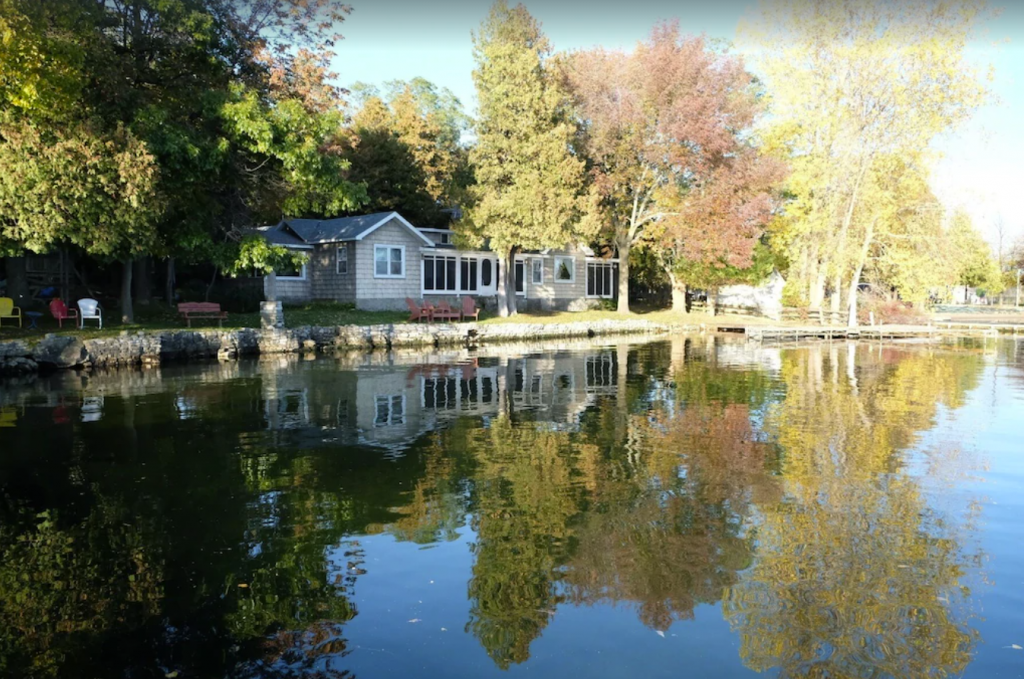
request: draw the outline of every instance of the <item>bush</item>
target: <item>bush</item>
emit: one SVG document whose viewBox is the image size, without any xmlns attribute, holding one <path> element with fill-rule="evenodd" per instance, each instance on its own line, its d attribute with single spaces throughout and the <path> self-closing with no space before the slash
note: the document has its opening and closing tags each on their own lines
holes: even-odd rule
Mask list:
<svg viewBox="0 0 1024 679">
<path fill-rule="evenodd" d="M 925 323 L 928 317 L 922 310 L 902 301 L 868 293 L 861 293 L 858 308 L 858 321 L 863 325 L 869 324 L 873 312 L 875 324 L 900 325 L 911 325 Z"/>
</svg>

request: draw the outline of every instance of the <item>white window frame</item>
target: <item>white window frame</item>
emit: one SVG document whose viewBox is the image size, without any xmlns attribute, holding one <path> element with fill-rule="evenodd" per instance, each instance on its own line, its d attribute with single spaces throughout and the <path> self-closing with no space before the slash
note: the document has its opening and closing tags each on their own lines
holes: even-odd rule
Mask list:
<svg viewBox="0 0 1024 679">
<path fill-rule="evenodd" d="M 349 272 L 349 256 L 348 258 L 349 249 L 347 243 L 340 243 L 336 245 L 336 274 L 343 275 L 347 275 Z M 341 256 L 343 252 L 345 254 L 344 261 Z M 341 266 L 343 262 L 345 266 L 343 271 Z"/>
<path fill-rule="evenodd" d="M 481 287 L 480 283 L 481 277 L 481 258 L 476 256 L 460 256 L 457 260 L 457 294 L 462 295 L 479 295 Z M 467 263 L 467 272 L 472 272 L 473 266 L 471 262 L 476 262 L 476 276 L 470 276 L 473 282 L 474 289 L 467 289 L 464 285 L 466 279 L 462 276 L 462 267 L 463 263 Z"/>
<path fill-rule="evenodd" d="M 513 260 L 511 274 L 513 278 L 512 284 L 515 291 L 515 295 L 521 297 L 526 297 L 530 282 L 530 278 L 528 274 L 529 269 L 527 260 L 522 258 L 517 258 Z M 515 289 L 516 267 L 521 264 L 523 268 L 523 289 L 520 291 Z"/>
<path fill-rule="evenodd" d="M 461 262 L 462 258 L 456 255 L 443 252 L 433 252 L 421 256 L 421 295 L 439 295 L 456 296 L 460 294 L 461 278 Z M 426 282 L 427 262 L 430 261 L 430 268 L 434 267 L 437 259 L 442 259 L 446 261 L 451 259 L 455 259 L 455 287 L 450 289 L 437 289 L 436 272 L 435 268 L 435 273 L 434 288 L 428 290 L 425 286 Z M 446 287 L 447 285 L 447 270 L 446 268 Z"/>
<path fill-rule="evenodd" d="M 575 257 L 567 256 L 555 256 L 554 258 L 553 279 L 554 283 L 575 283 Z M 570 263 L 569 267 L 570 277 L 569 279 L 560 279 L 558 276 L 558 272 L 560 267 L 560 263 L 566 260 Z"/>
<path fill-rule="evenodd" d="M 595 261 L 585 261 L 586 269 L 586 277 L 584 284 L 585 297 L 593 299 L 613 299 L 615 294 L 615 289 L 616 285 L 615 276 L 617 269 L 617 263 L 613 262 Z M 586 291 L 589 289 L 589 278 L 591 274 L 591 265 L 595 268 L 607 268 L 610 272 L 610 288 L 608 295 L 600 294 L 590 294 Z"/>
<path fill-rule="evenodd" d="M 374 428 L 405 425 L 406 420 L 407 406 L 405 394 L 377 394 L 374 398 Z M 387 414 L 386 421 L 382 422 L 378 421 L 378 409 L 381 404 L 381 400 L 387 408 Z M 395 422 L 395 404 L 397 400 L 401 405 L 401 422 Z"/>
<path fill-rule="evenodd" d="M 374 244 L 374 251 L 373 265 L 374 271 L 374 278 L 402 279 L 406 278 L 406 250 L 404 245 L 378 244 Z M 399 250 L 401 253 L 401 261 L 402 269 L 400 274 L 390 274 L 391 256 L 391 250 Z M 387 252 L 386 261 L 388 265 L 388 274 L 380 274 L 377 270 L 377 252 L 382 249 Z"/>
<path fill-rule="evenodd" d="M 544 285 L 544 262 L 542 258 L 531 258 L 530 263 L 530 280 L 533 285 Z M 536 274 L 539 272 L 540 276 L 538 281 Z"/>
</svg>

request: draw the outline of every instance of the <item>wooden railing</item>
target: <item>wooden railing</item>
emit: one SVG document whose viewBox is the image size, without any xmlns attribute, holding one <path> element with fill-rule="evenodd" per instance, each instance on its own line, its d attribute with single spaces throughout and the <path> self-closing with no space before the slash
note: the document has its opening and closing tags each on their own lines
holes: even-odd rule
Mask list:
<svg viewBox="0 0 1024 679">
<path fill-rule="evenodd" d="M 803 308 L 784 308 L 782 312 L 782 321 L 796 321 L 808 323 L 816 323 L 823 326 L 834 325 L 844 325 L 848 319 L 846 315 L 843 311 L 835 312 L 828 310 L 811 310 Z"/>
</svg>

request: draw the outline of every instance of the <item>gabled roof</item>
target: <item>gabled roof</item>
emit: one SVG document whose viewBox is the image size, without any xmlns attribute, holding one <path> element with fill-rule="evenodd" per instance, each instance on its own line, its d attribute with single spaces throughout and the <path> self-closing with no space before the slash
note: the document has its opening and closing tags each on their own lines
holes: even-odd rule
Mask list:
<svg viewBox="0 0 1024 679">
<path fill-rule="evenodd" d="M 383 212 L 371 214 L 322 220 L 306 219 L 284 219 L 276 228 L 281 231 L 291 231 L 305 244 L 317 244 L 357 240 L 361 240 L 394 219 L 427 245 L 433 245 L 432 241 L 423 234 L 397 212 Z"/>
<path fill-rule="evenodd" d="M 300 249 L 312 249 L 312 246 L 307 244 L 290 230 L 286 229 L 280 228 L 281 225 L 263 226 L 254 228 L 253 232 L 263 237 L 271 244 Z"/>
</svg>

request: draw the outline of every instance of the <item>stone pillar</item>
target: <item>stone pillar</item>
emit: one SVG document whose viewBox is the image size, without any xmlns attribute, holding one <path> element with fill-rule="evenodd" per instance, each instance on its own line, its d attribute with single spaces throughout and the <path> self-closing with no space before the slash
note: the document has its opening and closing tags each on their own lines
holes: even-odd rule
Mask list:
<svg viewBox="0 0 1024 679">
<path fill-rule="evenodd" d="M 270 271 L 265 278 L 265 293 L 266 301 L 261 303 L 261 325 L 263 329 L 279 329 L 284 328 L 284 316 L 281 302 L 277 300 L 277 277 L 275 272 Z"/>
<path fill-rule="evenodd" d="M 261 303 L 261 325 L 263 329 L 279 329 L 284 328 L 284 316 L 281 301 L 265 301 Z"/>
</svg>

